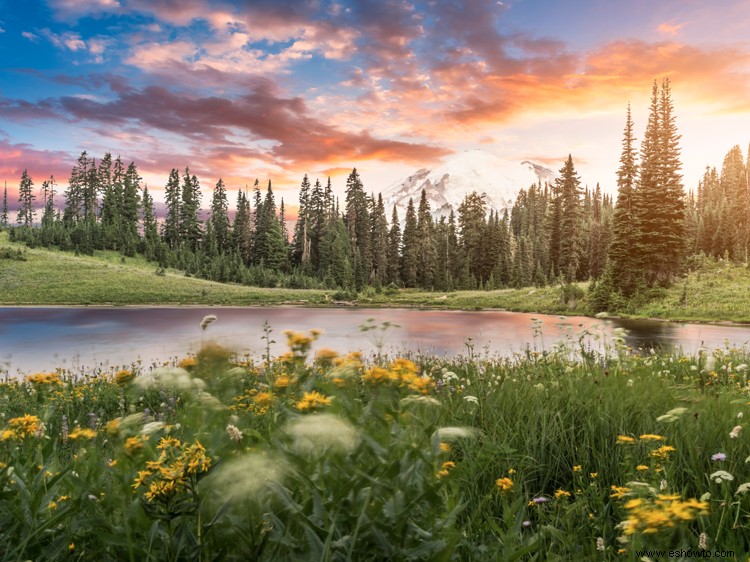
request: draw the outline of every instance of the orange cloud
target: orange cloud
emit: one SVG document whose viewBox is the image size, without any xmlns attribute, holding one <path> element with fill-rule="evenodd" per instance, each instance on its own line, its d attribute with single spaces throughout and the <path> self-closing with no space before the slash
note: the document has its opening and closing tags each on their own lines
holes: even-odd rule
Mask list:
<svg viewBox="0 0 750 562">
<path fill-rule="evenodd" d="M 679 24 L 674 24 L 670 22 L 666 22 L 659 25 L 656 29 L 657 31 L 666 35 L 675 36 L 679 33 L 682 28 L 687 24 L 683 23 Z"/>
</svg>

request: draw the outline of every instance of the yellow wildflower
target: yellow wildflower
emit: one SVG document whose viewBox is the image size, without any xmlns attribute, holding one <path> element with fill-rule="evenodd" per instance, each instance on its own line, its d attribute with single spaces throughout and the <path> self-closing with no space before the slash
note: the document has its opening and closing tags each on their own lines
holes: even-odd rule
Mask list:
<svg viewBox="0 0 750 562">
<path fill-rule="evenodd" d="M 619 444 L 625 444 L 634 443 L 635 439 L 632 437 L 622 435 L 618 435 L 616 441 Z"/>
<path fill-rule="evenodd" d="M 69 433 L 68 438 L 69 440 L 74 441 L 79 439 L 84 440 L 90 440 L 95 438 L 97 434 L 96 431 L 92 430 L 92 429 L 76 427 L 74 430 Z"/>
<path fill-rule="evenodd" d="M 441 453 L 442 452 L 450 452 L 451 450 L 451 446 L 449 443 L 441 442 L 439 445 Z"/>
<path fill-rule="evenodd" d="M 575 465 L 572 470 L 574 471 L 572 472 L 581 472 L 582 470 L 582 466 L 580 465 Z"/>
<path fill-rule="evenodd" d="M 593 479 L 597 478 L 598 474 L 599 473 L 593 472 L 592 471 L 589 475 L 591 479 Z"/>
<path fill-rule="evenodd" d="M 507 477 L 496 479 L 496 487 L 503 493 L 510 492 L 514 485 L 513 480 Z"/>
<path fill-rule="evenodd" d="M 333 398 L 324 395 L 316 391 L 311 392 L 305 392 L 301 400 L 296 403 L 296 408 L 300 410 L 310 410 L 318 407 L 330 405 Z"/>
<path fill-rule="evenodd" d="M 293 383 L 293 379 L 286 375 L 281 375 L 276 378 L 274 382 L 274 386 L 278 388 L 285 388 L 289 386 L 289 385 Z"/>
<path fill-rule="evenodd" d="M 118 386 L 125 386 L 135 378 L 135 374 L 130 370 L 121 370 L 116 373 L 114 378 L 115 382 Z"/>
<path fill-rule="evenodd" d="M 567 491 L 562 489 L 558 489 L 554 494 L 555 499 L 558 499 L 567 498 L 571 497 L 571 493 Z"/>
<path fill-rule="evenodd" d="M 664 460 L 668 459 L 670 453 L 676 451 L 675 447 L 664 445 L 653 451 L 649 454 L 653 457 L 660 460 Z"/>
<path fill-rule="evenodd" d="M 646 465 L 641 464 L 641 465 L 636 466 L 636 470 L 640 472 L 643 471 L 648 471 L 650 467 Z"/>
<path fill-rule="evenodd" d="M 623 497 L 630 492 L 630 489 L 626 487 L 622 487 L 611 485 L 612 494 L 609 496 L 615 499 L 619 499 Z"/>
<path fill-rule="evenodd" d="M 61 385 L 62 383 L 57 373 L 37 373 L 30 375 L 26 376 L 25 380 L 35 385 Z"/>
<path fill-rule="evenodd" d="M 179 362 L 177 366 L 184 369 L 189 370 L 195 367 L 198 363 L 196 357 L 188 357 L 183 359 Z"/>
<path fill-rule="evenodd" d="M 640 439 L 646 441 L 650 440 L 653 441 L 659 441 L 664 440 L 664 437 L 659 435 L 651 434 L 644 434 L 639 436 Z"/>
</svg>

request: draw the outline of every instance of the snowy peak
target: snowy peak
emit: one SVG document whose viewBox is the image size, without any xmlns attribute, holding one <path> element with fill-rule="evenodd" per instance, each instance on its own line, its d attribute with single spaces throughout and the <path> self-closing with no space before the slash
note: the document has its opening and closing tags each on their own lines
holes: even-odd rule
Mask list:
<svg viewBox="0 0 750 562">
<path fill-rule="evenodd" d="M 424 188 L 434 216 L 447 216 L 451 210 L 456 211 L 467 195 L 476 192 L 484 197 L 488 208 L 500 211 L 510 208 L 521 189 L 526 189 L 534 183 L 554 181 L 556 174 L 548 168 L 530 161 L 516 162 L 502 159 L 481 150 L 470 150 L 452 155 L 441 164 L 431 168 L 422 168 L 406 176 L 383 191 L 384 202 L 389 207 L 395 204 L 403 215 L 410 198 L 417 204 Z"/>
</svg>

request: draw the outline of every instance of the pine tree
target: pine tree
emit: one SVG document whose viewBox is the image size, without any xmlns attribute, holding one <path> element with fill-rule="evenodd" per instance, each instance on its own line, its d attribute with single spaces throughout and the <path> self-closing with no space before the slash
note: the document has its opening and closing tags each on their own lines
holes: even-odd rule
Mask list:
<svg viewBox="0 0 750 562">
<path fill-rule="evenodd" d="M 401 275 L 405 287 L 413 288 L 417 286 L 418 264 L 418 225 L 416 213 L 414 207 L 413 201 L 410 197 L 407 208 L 402 240 L 402 252 Z"/>
<path fill-rule="evenodd" d="M 729 203 L 732 227 L 730 231 L 729 252 L 731 259 L 747 261 L 748 253 L 748 230 L 750 226 L 748 222 L 748 187 L 744 159 L 739 146 L 735 146 L 725 155 L 720 177 L 720 188 Z"/>
<path fill-rule="evenodd" d="M 199 213 L 201 201 L 200 185 L 196 176 L 191 174 L 187 167 L 184 172 L 179 211 L 179 230 L 182 244 L 191 252 L 195 252 L 198 248 L 202 235 L 201 223 L 199 217 Z"/>
<path fill-rule="evenodd" d="M 232 244 L 234 251 L 238 253 L 243 264 L 248 266 L 251 262 L 252 254 L 253 234 L 252 213 L 249 200 L 243 191 L 239 189 L 238 193 L 235 216 L 231 232 Z"/>
<path fill-rule="evenodd" d="M 371 228 L 368 209 L 368 201 L 361 181 L 355 167 L 347 178 L 346 191 L 346 204 L 345 219 L 352 249 L 353 261 L 352 267 L 355 285 L 358 290 L 370 281 L 372 272 L 371 233 Z"/>
<path fill-rule="evenodd" d="M 310 198 L 310 182 L 306 173 L 300 185 L 299 200 L 299 206 L 298 217 L 295 225 L 292 243 L 292 265 L 296 267 L 300 265 L 309 263 L 310 257 L 310 242 L 308 228 L 309 230 Z"/>
<path fill-rule="evenodd" d="M 213 192 L 209 222 L 216 245 L 217 252 L 221 254 L 227 253 L 230 237 L 229 226 L 227 192 L 223 181 L 220 177 Z"/>
<path fill-rule="evenodd" d="M 19 194 L 18 198 L 19 208 L 16 223 L 22 226 L 30 228 L 33 224 L 35 215 L 34 202 L 36 197 L 33 192 L 33 182 L 26 169 L 24 169 L 22 175 L 19 186 Z"/>
<path fill-rule="evenodd" d="M 387 282 L 390 284 L 401 285 L 401 231 L 396 206 L 394 205 L 392 211 L 392 216 L 388 239 L 387 255 L 388 265 Z"/>
<path fill-rule="evenodd" d="M 162 227 L 162 237 L 165 243 L 173 250 L 178 248 L 181 244 L 180 223 L 181 209 L 180 211 L 181 195 L 179 173 L 177 169 L 173 168 L 170 173 L 168 181 L 165 187 L 165 193 L 166 215 Z"/>
<path fill-rule="evenodd" d="M 559 265 L 560 271 L 570 283 L 575 280 L 580 267 L 581 253 L 581 242 L 579 236 L 581 225 L 580 181 L 574 167 L 571 154 L 560 171 L 560 176 L 557 181 L 557 187 L 560 199 L 560 238 Z"/>
<path fill-rule="evenodd" d="M 681 137 L 677 129 L 669 79 L 665 78 L 662 83 L 660 100 L 659 155 L 659 181 L 660 189 L 663 194 L 661 213 L 662 220 L 659 234 L 660 258 L 656 268 L 656 277 L 657 281 L 670 283 L 680 271 L 685 254 L 684 217 L 685 209 L 684 188 L 682 182 L 679 141 Z"/>
<path fill-rule="evenodd" d="M 375 282 L 381 285 L 387 283 L 388 275 L 388 257 L 389 235 L 387 220 L 383 201 L 382 194 L 378 194 L 377 202 L 374 207 L 371 214 L 372 230 L 371 236 L 372 244 L 373 268 Z"/>
<path fill-rule="evenodd" d="M 418 245 L 417 254 L 417 285 L 424 288 L 430 288 L 434 285 L 434 281 L 436 270 L 436 254 L 434 228 L 430 206 L 426 196 L 426 191 L 422 189 L 417 217 L 417 241 Z"/>
<path fill-rule="evenodd" d="M 622 151 L 617 176 L 618 196 L 613 218 L 612 233 L 612 241 L 609 251 L 608 259 L 611 266 L 611 278 L 615 287 L 628 297 L 635 288 L 638 267 L 635 251 L 635 243 L 637 239 L 633 200 L 638 172 L 636 161 L 635 139 L 633 133 L 633 124 L 630 105 L 628 103 L 626 123 L 622 144 Z"/>
<path fill-rule="evenodd" d="M 480 286 L 488 279 L 490 272 L 485 270 L 486 265 L 484 261 L 485 243 L 484 236 L 486 227 L 485 214 L 485 202 L 482 196 L 474 192 L 465 197 L 458 209 L 458 223 L 460 228 L 462 252 L 465 259 L 464 268 L 469 273 L 469 279 L 464 279 L 464 282 L 469 281 L 471 286 Z M 466 273 L 462 272 L 461 277 L 465 277 Z"/>
<path fill-rule="evenodd" d="M 2 213 L 0 216 L 0 224 L 3 228 L 7 228 L 9 225 L 9 213 L 7 197 L 7 181 L 4 186 L 3 202 L 2 209 Z"/>
<path fill-rule="evenodd" d="M 42 219 L 42 228 L 47 229 L 51 228 L 54 222 L 55 215 L 54 198 L 56 194 L 55 188 L 56 182 L 53 175 L 42 183 L 43 196 L 44 202 L 44 209 Z"/>
<path fill-rule="evenodd" d="M 135 163 L 131 163 L 128 167 L 123 179 L 121 195 L 122 201 L 122 205 L 120 213 L 121 237 L 121 247 L 123 252 L 127 255 L 133 255 L 139 238 L 138 230 L 139 224 L 139 212 L 141 204 L 141 188 L 140 183 L 142 178 L 139 175 Z"/>
</svg>

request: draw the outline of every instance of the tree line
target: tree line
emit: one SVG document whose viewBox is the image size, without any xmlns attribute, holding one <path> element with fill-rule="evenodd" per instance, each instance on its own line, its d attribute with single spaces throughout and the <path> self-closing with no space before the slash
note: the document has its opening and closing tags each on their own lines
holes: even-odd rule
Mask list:
<svg viewBox="0 0 750 562">
<path fill-rule="evenodd" d="M 253 189 L 238 190 L 234 212 L 230 214 L 226 187 L 220 178 L 212 190 L 208 211 L 202 211 L 202 189 L 198 178 L 188 170 L 171 169 L 164 191 L 166 212 L 159 222 L 153 200 L 136 167 L 106 153 L 98 162 L 82 152 L 71 173 L 61 210 L 55 205 L 56 183 L 53 177 L 41 183 L 42 215 L 38 224 L 33 181 L 24 170 L 19 187 L 19 210 L 11 236 L 30 245 L 53 247 L 89 254 L 96 250 L 115 250 L 127 255 L 142 254 L 162 267 L 173 267 L 202 278 L 253 285 L 304 288 L 321 287 L 360 291 L 366 287 L 409 287 L 441 290 L 518 287 L 590 280 L 595 309 L 615 309 L 653 286 L 670 284 L 680 274 L 686 255 L 699 252 L 746 261 L 750 239 L 750 207 L 748 199 L 748 167 L 738 146 L 729 151 L 720 174 L 708 168 L 695 193 L 685 194 L 680 173 L 679 141 L 669 80 L 653 86 L 648 121 L 639 152 L 635 145 L 634 125 L 628 105 L 617 179 L 617 203 L 597 186 L 583 189 L 570 154 L 553 183 L 535 184 L 521 190 L 511 210 L 488 209 L 482 196 L 472 193 L 448 216 L 434 217 L 425 191 L 417 201 L 409 200 L 404 217 L 400 217 L 395 206 L 387 210 L 381 194 L 367 193 L 355 168 L 346 180 L 345 199 L 340 202 L 333 192 L 330 177 L 325 185 L 304 176 L 299 189 L 299 212 L 293 231 L 288 233 L 283 198 L 277 207 L 270 180 L 263 194 L 256 179 Z M 0 221 L 9 227 L 6 187 Z"/>
</svg>

